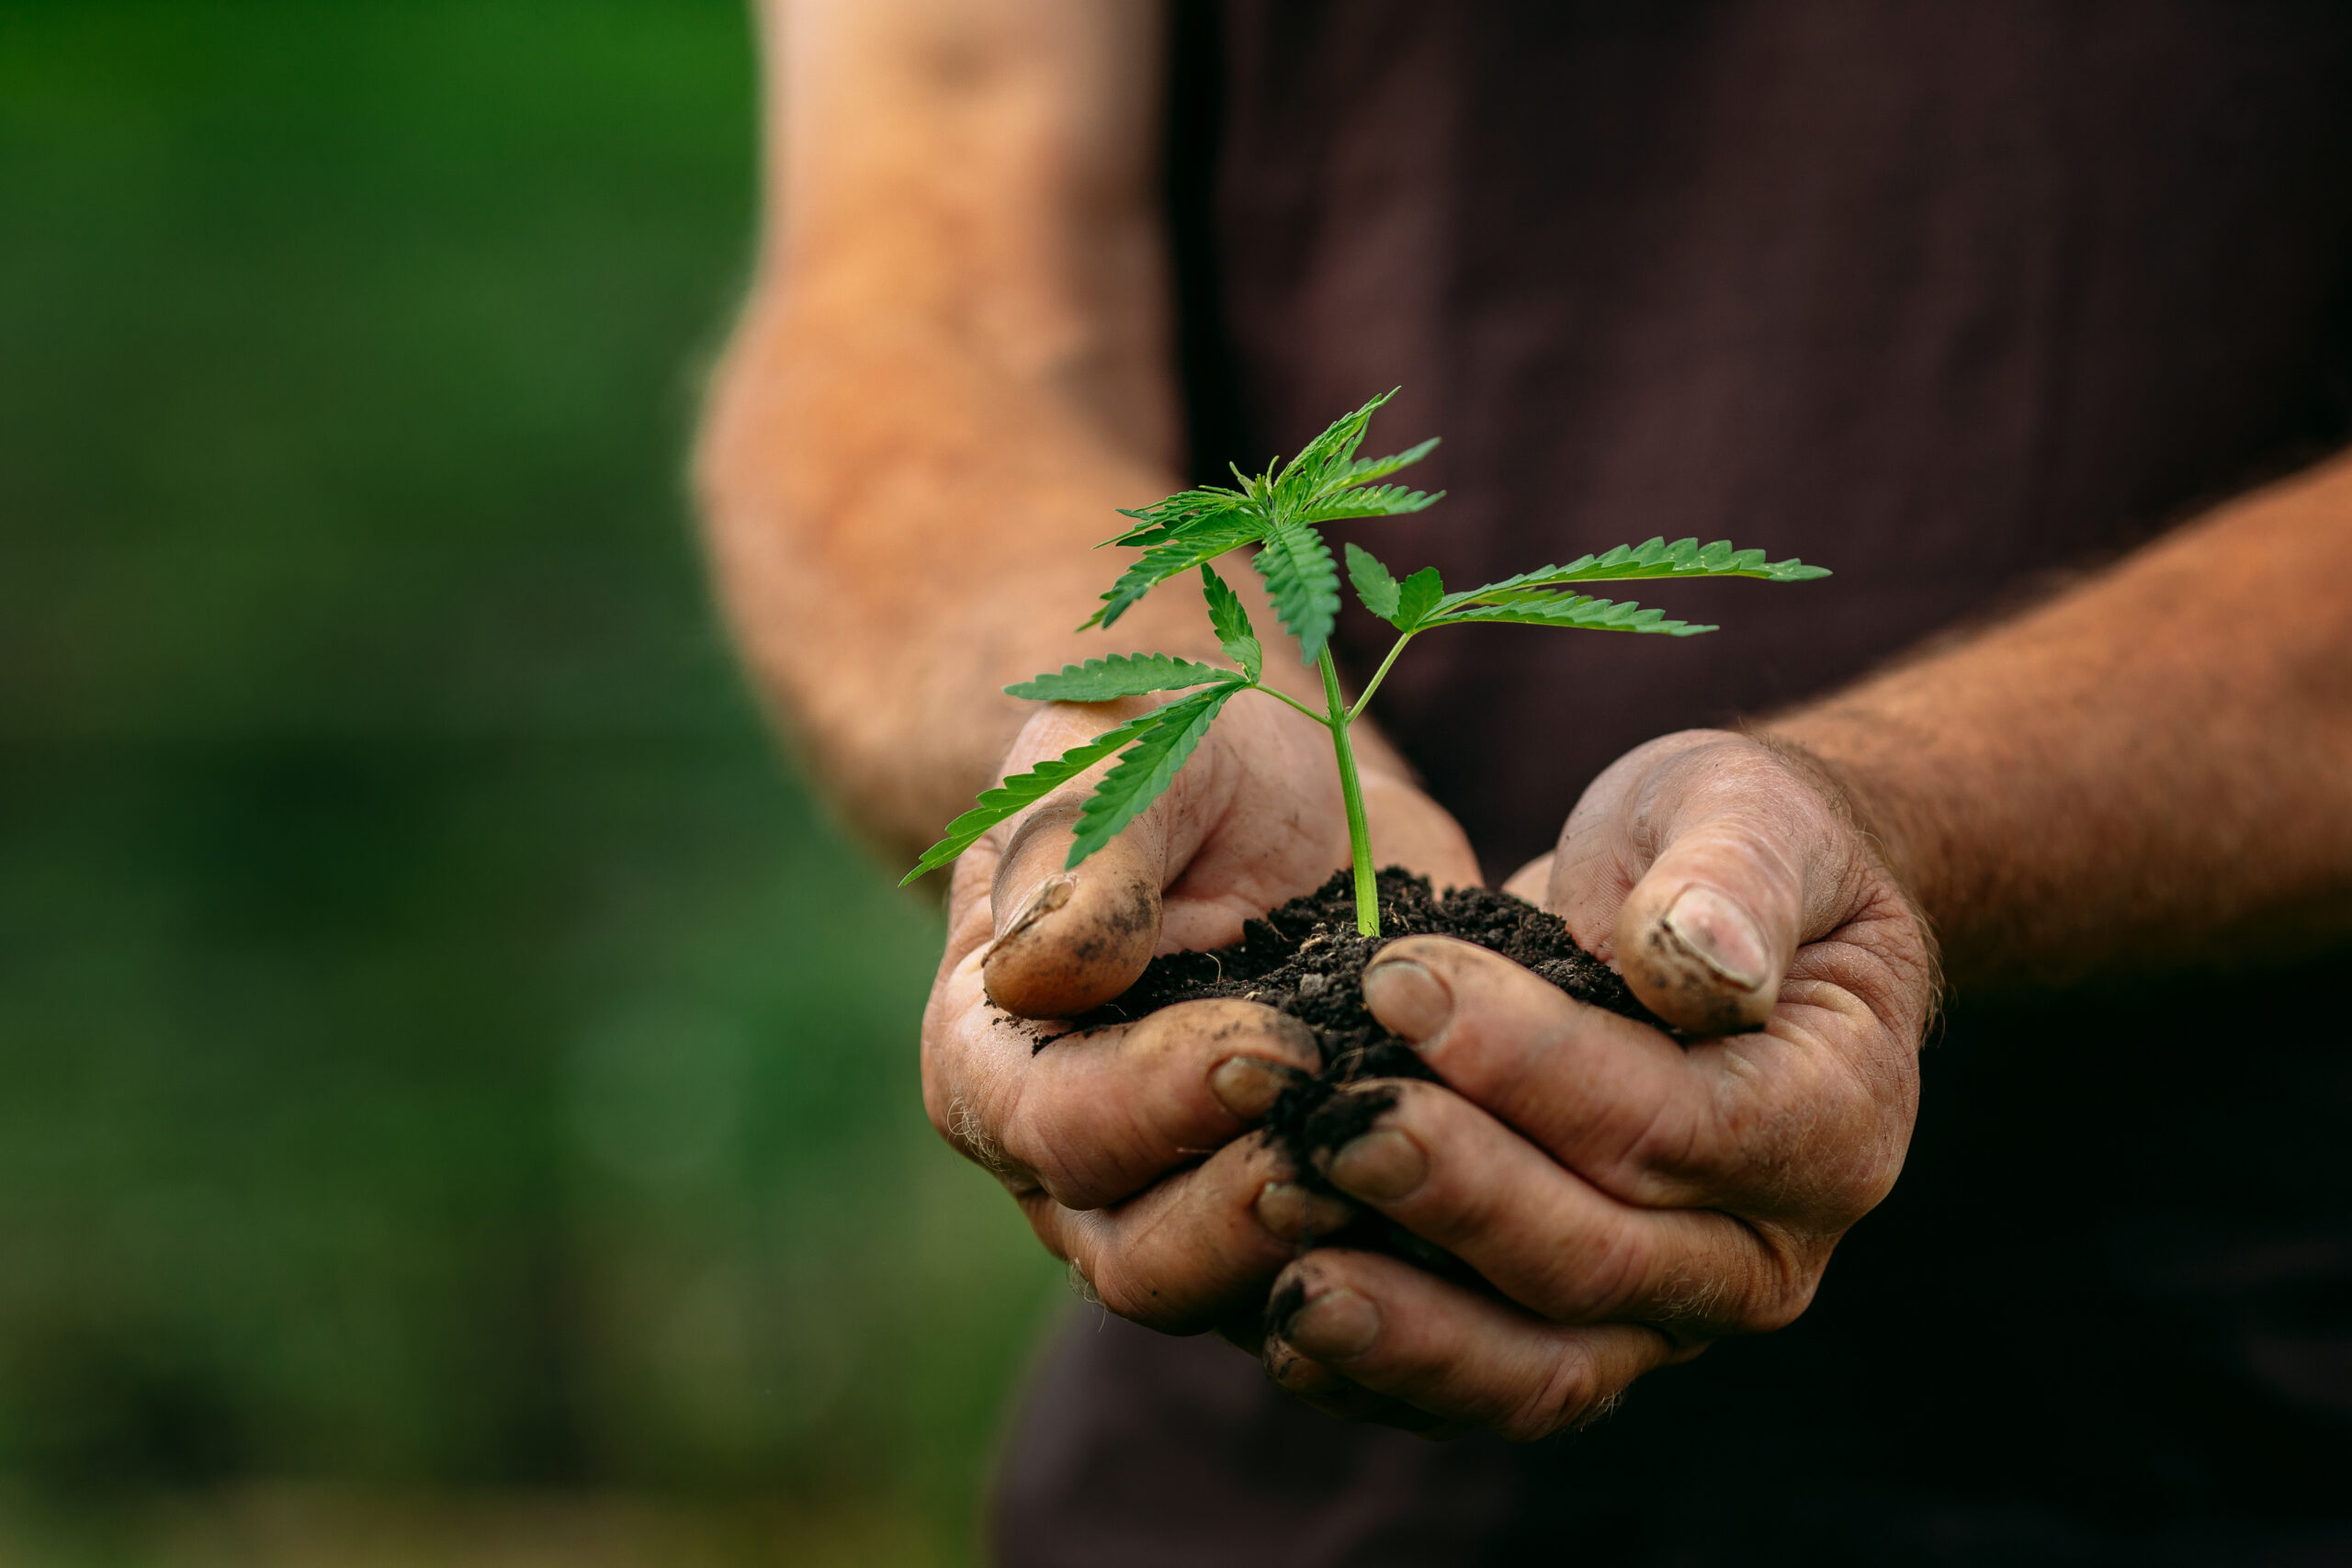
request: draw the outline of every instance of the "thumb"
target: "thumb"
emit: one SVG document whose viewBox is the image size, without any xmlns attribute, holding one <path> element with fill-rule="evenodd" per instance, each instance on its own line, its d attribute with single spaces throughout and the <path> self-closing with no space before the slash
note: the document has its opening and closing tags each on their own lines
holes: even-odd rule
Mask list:
<svg viewBox="0 0 2352 1568">
<path fill-rule="evenodd" d="M 1082 799 L 1050 800 L 1033 812 L 1013 833 L 997 866 L 991 894 L 995 937 L 984 959 L 984 985 L 989 1000 L 1009 1014 L 1050 1020 L 1082 1013 L 1122 994 L 1140 976 L 1157 948 L 1160 930 L 1162 863 L 1166 857 L 1166 833 L 1148 812 L 1076 869 L 1064 869 Z"/>
<path fill-rule="evenodd" d="M 1713 1037 L 1752 1030 L 1769 1020 L 1798 943 L 1804 918 L 1802 874 L 1781 852 L 1767 826 L 1740 814 L 1702 821 L 1671 838 L 1625 898 L 1616 923 L 1616 949 L 1627 985 L 1661 1018 L 1693 1033 Z"/>
</svg>

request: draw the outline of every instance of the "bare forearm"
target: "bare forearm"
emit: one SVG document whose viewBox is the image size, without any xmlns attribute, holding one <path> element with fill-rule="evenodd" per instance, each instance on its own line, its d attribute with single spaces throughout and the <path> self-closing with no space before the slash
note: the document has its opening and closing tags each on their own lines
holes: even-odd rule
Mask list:
<svg viewBox="0 0 2352 1568">
<path fill-rule="evenodd" d="M 839 800 L 885 841 L 921 842 L 967 798 L 1021 721 L 1023 708 L 996 690 L 1080 651 L 1070 633 L 1102 592 L 1102 560 L 1088 550 L 1117 524 L 1113 513 L 1170 489 L 1176 437 L 1153 158 L 1154 7 L 1066 0 L 968 5 L 948 0 L 772 0 L 763 9 L 769 89 L 769 220 L 758 285 L 714 387 L 697 469 L 721 596 L 755 674 Z M 1163 605 L 1137 611 L 1137 636 L 1177 648 L 1191 630 Z"/>
<path fill-rule="evenodd" d="M 1938 932 L 1954 982 L 1999 987 L 2199 959 L 2244 960 L 2283 954 L 2352 929 L 2352 460 L 2341 458 L 2221 509 L 2038 610 L 1952 649 L 1899 667 L 1767 728 L 1809 750 L 1838 776 Z"/>
<path fill-rule="evenodd" d="M 1031 710 L 1001 688 L 1070 660 L 1133 649 L 1221 658 L 1197 598 L 1170 587 L 1131 610 L 1113 638 L 1076 633 L 1121 565 L 1091 548 L 1122 525 L 1114 513 L 1175 489 L 1179 442 L 1157 152 L 1160 9 L 1154 0 L 767 0 L 763 14 L 768 90 L 768 229 L 755 292 L 714 384 L 696 471 L 720 594 L 756 679 L 839 807 L 884 845 L 910 852 L 969 803 Z M 1362 736 L 1365 766 L 1403 774 L 1403 765 L 1376 736 Z M 1314 676 L 1283 665 L 1266 680 L 1312 698 Z M 1272 613 L 1248 573 L 1227 574 L 1261 620 Z"/>
</svg>

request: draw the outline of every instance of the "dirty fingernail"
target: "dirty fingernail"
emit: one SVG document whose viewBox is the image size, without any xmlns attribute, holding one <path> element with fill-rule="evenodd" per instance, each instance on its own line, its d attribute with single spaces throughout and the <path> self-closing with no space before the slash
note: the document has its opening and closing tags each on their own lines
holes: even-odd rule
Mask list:
<svg viewBox="0 0 2352 1568">
<path fill-rule="evenodd" d="M 1364 972 L 1363 986 L 1366 1005 L 1384 1024 L 1410 1041 L 1421 1042 L 1439 1032 L 1451 1016 L 1453 1000 L 1444 985 L 1426 967 L 1407 958 L 1376 962 Z"/>
<path fill-rule="evenodd" d="M 1753 990 L 1761 984 L 1770 964 L 1762 934 L 1751 917 L 1717 890 L 1695 885 L 1680 892 L 1659 922 L 1675 942 L 1721 978 L 1742 990 Z"/>
<path fill-rule="evenodd" d="M 1214 1096 L 1233 1116 L 1252 1121 L 1270 1110 L 1295 1073 L 1284 1066 L 1250 1056 L 1233 1056 L 1218 1064 L 1209 1074 L 1209 1086 Z"/>
<path fill-rule="evenodd" d="M 1310 1301 L 1290 1316 L 1282 1330 L 1283 1340 L 1306 1356 L 1321 1359 L 1346 1359 L 1369 1350 L 1378 1336 L 1381 1325 L 1380 1312 L 1372 1301 L 1351 1289 L 1335 1288 Z"/>
<path fill-rule="evenodd" d="M 1065 907 L 1069 901 L 1076 885 L 1074 877 L 1066 873 L 1048 877 L 1039 884 L 1012 917 L 996 935 L 993 946 L 1003 946 L 1026 931 L 1046 916 Z"/>
<path fill-rule="evenodd" d="M 1348 1386 L 1345 1380 L 1298 1353 L 1277 1339 L 1269 1344 L 1261 1359 L 1273 1382 L 1289 1393 L 1310 1395 L 1329 1393 Z"/>
<path fill-rule="evenodd" d="M 1329 1156 L 1322 1172 L 1337 1187 L 1364 1199 L 1385 1201 L 1404 1198 L 1419 1188 L 1428 1177 L 1426 1156 L 1417 1142 L 1404 1133 L 1391 1129 L 1379 1129 L 1362 1134 L 1340 1146 Z"/>
<path fill-rule="evenodd" d="M 1261 1224 L 1279 1239 L 1295 1244 L 1337 1234 L 1354 1218 L 1354 1207 L 1339 1199 L 1311 1190 L 1298 1183 L 1269 1181 L 1261 1189 L 1252 1207 Z"/>
</svg>

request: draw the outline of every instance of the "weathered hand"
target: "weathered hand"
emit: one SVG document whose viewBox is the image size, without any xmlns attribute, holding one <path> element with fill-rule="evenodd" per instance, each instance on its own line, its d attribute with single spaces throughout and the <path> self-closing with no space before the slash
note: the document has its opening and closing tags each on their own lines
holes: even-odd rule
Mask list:
<svg viewBox="0 0 2352 1568">
<path fill-rule="evenodd" d="M 1369 1132 L 1319 1159 L 1333 1184 L 1460 1258 L 1492 1289 L 1469 1290 L 1381 1255 L 1331 1248 L 1308 1254 L 1284 1271 L 1269 1314 L 1268 1366 L 1282 1385 L 1336 1412 L 1428 1430 L 1487 1429 L 1533 1439 L 1590 1417 L 1646 1370 L 1696 1354 L 1717 1337 L 1781 1327 L 1806 1308 L 1838 1236 L 1887 1193 L 1900 1168 L 1917 1109 L 1917 1050 L 1936 991 L 1931 952 L 1920 923 L 1826 784 L 1804 761 L 1737 735 L 1694 730 L 1634 750 L 1594 783 L 1571 816 L 1555 854 L 1523 871 L 1512 887 L 1563 915 L 1579 942 L 1616 964 L 1652 1010 L 1704 1042 L 1685 1046 L 1659 1032 L 1582 1005 L 1495 953 L 1446 939 L 1410 937 L 1385 948 L 1364 980 L 1368 1005 L 1387 1026 L 1417 1044 L 1443 1082 L 1366 1086 L 1397 1099 Z"/>
<path fill-rule="evenodd" d="M 1035 1051 L 1034 1031 L 1013 1021 L 1068 1018 L 1118 996 L 1157 952 L 1216 947 L 1238 940 L 1243 920 L 1319 885 L 1350 856 L 1343 812 L 1327 732 L 1269 698 L 1246 696 L 1230 704 L 1166 795 L 1109 845 L 1071 873 L 1061 869 L 1091 773 L 989 833 L 960 859 L 950 889 L 948 944 L 923 1021 L 925 1105 L 942 1135 L 1007 1184 L 1043 1241 L 1122 1315 L 1180 1333 L 1253 1314 L 1301 1230 L 1337 1228 L 1345 1208 L 1283 1182 L 1289 1171 L 1261 1139 L 1239 1137 L 1270 1106 L 1291 1073 L 1318 1065 L 1305 1027 L 1268 1008 L 1227 999 L 1166 1008 L 1136 1025 L 1096 1030 Z M 1449 816 L 1396 772 L 1366 760 L 1363 780 L 1376 859 L 1430 873 L 1441 884 L 1474 884 L 1479 875 L 1465 839 Z M 1046 706 L 1026 726 L 1004 765 L 1022 772 L 1142 710 L 1140 703 Z"/>
</svg>

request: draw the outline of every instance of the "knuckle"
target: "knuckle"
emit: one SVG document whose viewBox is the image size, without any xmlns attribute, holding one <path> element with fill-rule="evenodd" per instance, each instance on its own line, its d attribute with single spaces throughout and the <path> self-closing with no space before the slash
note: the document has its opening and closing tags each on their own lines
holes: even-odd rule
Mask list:
<svg viewBox="0 0 2352 1568">
<path fill-rule="evenodd" d="M 1564 1346 L 1528 1390 L 1510 1405 L 1494 1427 L 1498 1435 L 1513 1442 L 1530 1442 L 1551 1437 L 1590 1417 L 1602 1394 L 1591 1357 L 1580 1346 Z"/>
<path fill-rule="evenodd" d="M 1099 1207 L 1106 1199 L 1104 1188 L 1112 1174 L 1103 1169 L 1092 1139 L 1077 1135 L 1050 1095 L 1042 1105 L 1039 1080 L 1034 1077 L 1023 1082 L 1022 1094 L 1000 1128 L 992 1131 L 975 1122 L 971 1135 L 986 1140 L 995 1163 L 981 1161 L 1001 1173 L 1016 1169 L 1066 1207 L 1083 1210 Z"/>
<path fill-rule="evenodd" d="M 1561 1281 L 1566 1317 L 1596 1317 L 1618 1312 L 1643 1293 L 1656 1273 L 1654 1247 L 1635 1227 L 1621 1223 L 1614 1225 L 1591 1247 L 1572 1259 L 1572 1273 Z"/>
<path fill-rule="evenodd" d="M 1746 1333 L 1770 1333 L 1790 1325 L 1810 1307 L 1824 1271 L 1828 1251 L 1826 1243 L 1802 1247 L 1776 1246 L 1770 1249 L 1770 1265 L 1762 1273 L 1758 1288 L 1749 1292 L 1746 1308 L 1737 1325 Z"/>
<path fill-rule="evenodd" d="M 1120 1317 L 1150 1325 L 1168 1320 L 1171 1307 L 1147 1270 L 1138 1269 L 1125 1254 L 1125 1248 L 1108 1247 L 1092 1258 L 1088 1276 L 1095 1302 Z"/>
</svg>

